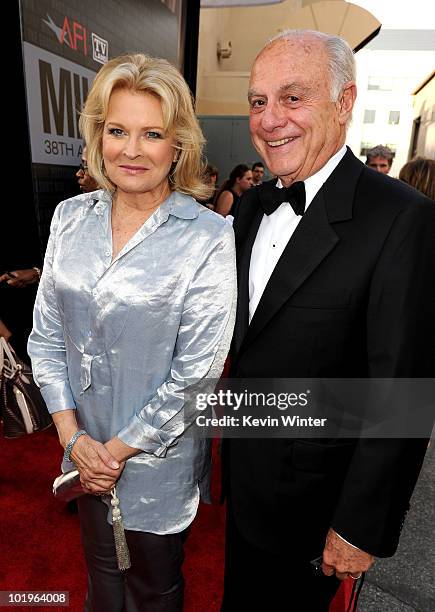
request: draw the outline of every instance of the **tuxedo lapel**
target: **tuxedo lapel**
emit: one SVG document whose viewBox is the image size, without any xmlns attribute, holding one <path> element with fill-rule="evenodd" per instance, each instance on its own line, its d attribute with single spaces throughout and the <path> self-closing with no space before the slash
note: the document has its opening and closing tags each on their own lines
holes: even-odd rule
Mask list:
<svg viewBox="0 0 435 612">
<path fill-rule="evenodd" d="M 253 246 L 259 226 L 263 216 L 263 212 L 256 197 L 254 201 L 244 203 L 250 207 L 249 213 L 245 219 L 240 219 L 235 228 L 236 234 L 236 240 L 239 244 L 237 261 L 238 277 L 238 297 L 236 321 L 233 342 L 233 347 L 236 354 L 237 354 L 248 329 L 249 319 L 249 276 L 250 260 Z"/>
<path fill-rule="evenodd" d="M 253 317 L 243 343 L 243 349 L 253 340 L 282 306 L 309 276 L 334 247 L 339 239 L 328 220 L 322 190 L 320 190 L 306 212 L 289 241 L 271 276 Z"/>
<path fill-rule="evenodd" d="M 269 280 L 249 327 L 249 272 L 252 249 L 263 215 L 258 196 L 253 188 L 249 193 L 249 206 L 241 207 L 240 221 L 236 220 L 235 229 L 238 248 L 238 272 L 239 298 L 233 348 L 236 355 L 250 344 L 282 306 L 312 273 L 337 244 L 339 239 L 333 228 L 334 223 L 351 219 L 355 189 L 364 166 L 348 148 L 345 156 L 317 194 L 304 215 L 288 243 Z"/>
</svg>

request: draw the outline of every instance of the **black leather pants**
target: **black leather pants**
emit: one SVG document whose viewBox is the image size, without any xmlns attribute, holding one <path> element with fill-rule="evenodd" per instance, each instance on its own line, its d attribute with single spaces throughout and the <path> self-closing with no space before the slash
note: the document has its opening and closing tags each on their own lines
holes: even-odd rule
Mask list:
<svg viewBox="0 0 435 612">
<path fill-rule="evenodd" d="M 182 572 L 182 565 L 184 557 L 183 547 L 187 534 L 187 530 L 174 535 L 157 535 L 150 533 L 135 531 L 125 531 L 131 559 L 131 568 L 124 572 L 118 571 L 112 526 L 107 522 L 107 507 L 98 496 L 86 495 L 78 499 L 78 505 L 82 538 L 88 572 L 88 592 L 84 608 L 85 612 L 181 612 L 183 608 L 184 582 Z"/>
</svg>

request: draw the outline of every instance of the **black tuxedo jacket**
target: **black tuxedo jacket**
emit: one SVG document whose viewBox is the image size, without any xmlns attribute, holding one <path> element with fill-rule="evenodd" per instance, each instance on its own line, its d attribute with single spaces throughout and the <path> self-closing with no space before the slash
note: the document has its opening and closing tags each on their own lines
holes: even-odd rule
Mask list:
<svg viewBox="0 0 435 612">
<path fill-rule="evenodd" d="M 248 325 L 248 285 L 251 250 L 263 215 L 256 188 L 243 195 L 234 224 L 238 254 L 239 303 L 232 352 L 232 377 L 250 378 L 434 377 L 435 369 L 435 203 L 407 185 L 367 168 L 349 150 L 316 196 L 294 232 L 269 281 L 250 325 Z M 329 526 L 354 545 L 377 556 L 390 556 L 395 552 L 408 503 L 424 457 L 427 441 L 419 439 L 303 440 L 224 440 L 223 461 L 224 482 L 239 530 L 248 540 L 265 549 L 280 551 L 285 546 L 300 547 L 309 560 L 321 554 Z"/>
</svg>

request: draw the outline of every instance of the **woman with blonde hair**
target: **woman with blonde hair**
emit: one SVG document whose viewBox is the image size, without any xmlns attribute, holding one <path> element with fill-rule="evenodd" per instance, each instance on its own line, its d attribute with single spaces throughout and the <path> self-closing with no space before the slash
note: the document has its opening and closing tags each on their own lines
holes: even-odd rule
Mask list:
<svg viewBox="0 0 435 612">
<path fill-rule="evenodd" d="M 85 609 L 93 612 L 180 611 L 183 605 L 183 541 L 197 510 L 200 494 L 207 490 L 208 442 L 185 434 L 195 417 L 186 410 L 185 395 L 197 381 L 220 376 L 233 330 L 235 298 L 235 260 L 232 228 L 223 219 L 194 201 L 209 196 L 210 188 L 203 182 L 201 154 L 204 140 L 195 116 L 189 90 L 181 74 L 166 61 L 135 53 L 110 60 L 99 72 L 90 91 L 80 122 L 87 149 L 89 171 L 103 189 L 87 194 L 81 194 L 60 204 L 55 212 L 34 314 L 34 327 L 28 344 L 35 375 L 57 428 L 64 454 L 63 471 L 78 467 L 84 494 L 78 501 L 83 544 L 88 570 L 88 591 Z"/>
</svg>

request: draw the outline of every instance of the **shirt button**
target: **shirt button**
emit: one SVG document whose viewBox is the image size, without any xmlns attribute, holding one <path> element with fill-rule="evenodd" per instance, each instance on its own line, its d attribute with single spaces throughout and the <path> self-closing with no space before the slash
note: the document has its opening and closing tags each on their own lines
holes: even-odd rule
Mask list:
<svg viewBox="0 0 435 612">
<path fill-rule="evenodd" d="M 109 257 L 110 255 L 110 251 L 106 251 L 105 253 L 106 257 Z"/>
</svg>

